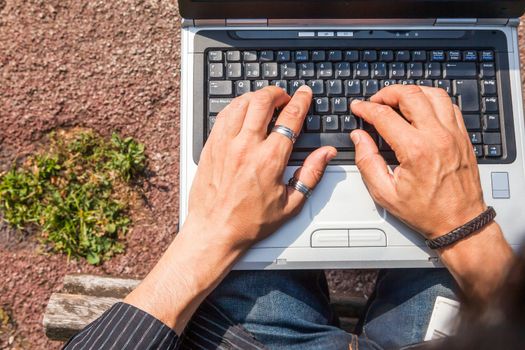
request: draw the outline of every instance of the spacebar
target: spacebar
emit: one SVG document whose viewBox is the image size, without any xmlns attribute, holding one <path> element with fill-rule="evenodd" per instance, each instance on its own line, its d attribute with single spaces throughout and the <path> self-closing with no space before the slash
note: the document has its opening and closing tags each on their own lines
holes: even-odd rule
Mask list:
<svg viewBox="0 0 525 350">
<path fill-rule="evenodd" d="M 302 133 L 294 145 L 294 149 L 298 150 L 302 150 L 304 149 L 309 150 L 321 147 L 322 146 L 331 146 L 335 147 L 339 149 L 353 149 L 355 148 L 354 144 L 350 138 L 348 133 Z"/>
</svg>

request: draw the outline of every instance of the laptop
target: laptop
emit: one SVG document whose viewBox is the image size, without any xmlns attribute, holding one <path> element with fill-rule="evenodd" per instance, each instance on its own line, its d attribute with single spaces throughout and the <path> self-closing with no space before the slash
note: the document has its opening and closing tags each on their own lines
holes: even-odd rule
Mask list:
<svg viewBox="0 0 525 350">
<path fill-rule="evenodd" d="M 178 0 L 182 21 L 180 221 L 186 217 L 188 197 L 201 152 L 218 113 L 236 96 L 271 85 L 279 86 L 291 94 L 301 85 L 308 84 L 314 91 L 312 106 L 306 118 L 302 133 L 295 145 L 283 181 L 287 180 L 312 150 L 323 145 L 334 145 L 340 154 L 331 162 L 320 184 L 299 215 L 270 237 L 253 247 L 237 265 L 235 269 L 407 268 L 442 266 L 436 253 L 427 248 L 422 237 L 373 202 L 354 163 L 354 147 L 347 134 L 355 128 L 365 129 L 374 137 L 388 163 L 395 167 L 396 157 L 373 128 L 352 115 L 347 105 L 355 98 L 365 99 L 383 87 L 393 84 L 415 84 L 440 87 L 446 90 L 463 111 L 471 142 L 477 156 L 485 199 L 498 213 L 497 219 L 511 245 L 516 249 L 525 236 L 525 170 L 524 119 L 519 65 L 518 32 L 519 17 L 525 10 L 525 1 L 443 0 L 369 0 L 365 1 L 339 0 L 268 0 L 262 1 Z"/>
</svg>

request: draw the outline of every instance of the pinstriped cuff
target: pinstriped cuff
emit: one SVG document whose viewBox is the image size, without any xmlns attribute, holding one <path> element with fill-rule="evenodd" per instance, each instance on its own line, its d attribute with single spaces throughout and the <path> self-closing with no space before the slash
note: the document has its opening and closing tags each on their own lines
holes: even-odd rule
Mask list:
<svg viewBox="0 0 525 350">
<path fill-rule="evenodd" d="M 135 350 L 152 349 L 169 350 L 178 348 L 179 344 L 179 339 L 176 333 L 166 325 L 149 314 L 131 305 L 120 302 L 114 305 L 96 320 L 87 326 L 80 332 L 69 340 L 63 349 L 71 350 L 110 349 Z"/>
</svg>

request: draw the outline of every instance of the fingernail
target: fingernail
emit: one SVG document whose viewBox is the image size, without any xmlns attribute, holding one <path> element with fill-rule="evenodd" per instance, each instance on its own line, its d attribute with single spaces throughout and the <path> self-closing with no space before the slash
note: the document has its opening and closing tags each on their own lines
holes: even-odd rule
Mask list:
<svg viewBox="0 0 525 350">
<path fill-rule="evenodd" d="M 326 153 L 325 158 L 327 163 L 331 161 L 337 154 L 337 150 L 333 149 L 330 150 Z"/>
<path fill-rule="evenodd" d="M 311 92 L 311 88 L 307 85 L 303 85 L 297 89 L 296 92 L 300 92 L 298 91 L 305 92 Z"/>
<path fill-rule="evenodd" d="M 357 104 L 362 102 L 363 101 L 359 99 L 355 99 L 353 100 L 352 100 L 351 104 Z"/>
<path fill-rule="evenodd" d="M 353 132 L 350 135 L 350 136 L 355 146 L 356 145 L 360 142 L 360 137 L 359 133 Z"/>
</svg>

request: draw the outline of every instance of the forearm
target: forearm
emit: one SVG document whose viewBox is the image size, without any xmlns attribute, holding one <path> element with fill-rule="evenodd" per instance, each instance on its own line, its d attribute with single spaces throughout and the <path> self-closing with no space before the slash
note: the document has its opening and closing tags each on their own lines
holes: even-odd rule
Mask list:
<svg viewBox="0 0 525 350">
<path fill-rule="evenodd" d="M 218 241 L 209 241 L 199 240 L 199 237 L 210 237 L 202 234 L 203 230 L 217 230 L 218 228 L 203 227 L 198 224 L 187 222 L 176 238 L 153 269 L 139 286 L 125 298 L 125 302 L 149 313 L 173 329 L 180 335 L 198 307 L 207 296 L 227 274 L 241 253 Z"/>
<path fill-rule="evenodd" d="M 496 222 L 493 222 L 478 232 L 473 234 L 467 238 L 439 251 L 441 259 L 454 277 L 463 291 L 469 299 L 476 299 L 480 301 L 485 301 L 489 299 L 494 291 L 498 288 L 503 281 L 508 267 L 513 258 L 513 253 L 509 245 L 506 241 L 500 227 Z"/>
</svg>

